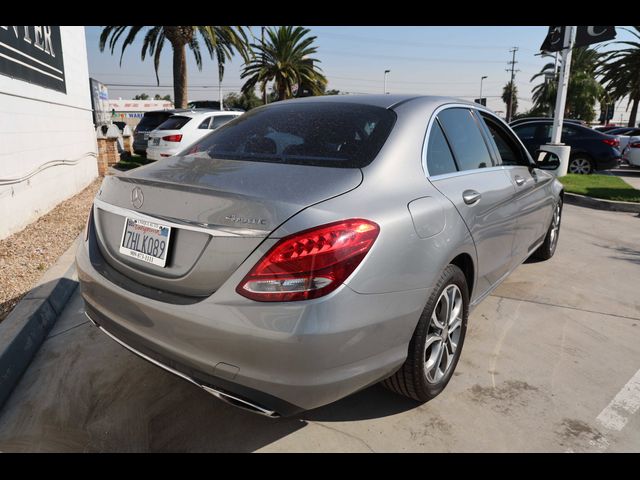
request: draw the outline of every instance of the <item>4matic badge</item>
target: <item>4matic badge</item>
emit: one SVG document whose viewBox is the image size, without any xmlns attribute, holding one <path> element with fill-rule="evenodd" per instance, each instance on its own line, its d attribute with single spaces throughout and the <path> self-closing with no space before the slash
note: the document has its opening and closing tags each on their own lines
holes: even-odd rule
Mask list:
<svg viewBox="0 0 640 480">
<path fill-rule="evenodd" d="M 237 216 L 232 214 L 225 217 L 225 219 L 235 223 L 244 224 L 253 224 L 266 225 L 266 220 L 261 218 L 248 218 Z"/>
</svg>

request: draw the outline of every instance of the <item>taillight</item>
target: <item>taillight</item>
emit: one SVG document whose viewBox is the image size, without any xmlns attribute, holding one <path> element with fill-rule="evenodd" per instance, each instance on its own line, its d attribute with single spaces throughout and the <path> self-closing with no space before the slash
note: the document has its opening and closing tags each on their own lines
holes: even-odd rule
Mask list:
<svg viewBox="0 0 640 480">
<path fill-rule="evenodd" d="M 605 138 L 607 139 L 603 139 L 602 142 L 609 145 L 614 147 L 618 147 L 619 145 L 619 139 L 617 138 L 611 138 L 613 139 Z"/>
<path fill-rule="evenodd" d="M 632 142 L 634 143 L 630 143 L 629 146 L 631 148 L 640 148 L 640 142 Z"/>
<path fill-rule="evenodd" d="M 346 280 L 364 258 L 378 236 L 379 226 L 371 221 L 360 219 L 349 219 L 317 227 L 294 234 L 279 240 L 261 259 L 245 277 L 236 288 L 237 293 L 253 300 L 268 302 L 278 302 L 303 300 L 321 297 L 333 291 Z"/>
<path fill-rule="evenodd" d="M 162 140 L 169 142 L 180 142 L 183 136 L 182 134 L 173 134 L 175 135 L 170 135 L 162 137 Z"/>
</svg>

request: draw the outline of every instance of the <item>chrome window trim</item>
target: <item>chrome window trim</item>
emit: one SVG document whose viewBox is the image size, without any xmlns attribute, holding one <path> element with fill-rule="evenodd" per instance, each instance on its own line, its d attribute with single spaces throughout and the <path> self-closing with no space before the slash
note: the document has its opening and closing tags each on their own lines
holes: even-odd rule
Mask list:
<svg viewBox="0 0 640 480">
<path fill-rule="evenodd" d="M 486 108 L 476 104 L 454 103 L 449 103 L 438 106 L 431 114 L 423 142 L 422 153 L 422 169 L 427 179 L 436 181 L 437 180 L 475 173 L 502 169 L 521 168 L 527 168 L 523 165 L 509 166 L 502 165 L 476 169 L 466 170 L 431 176 L 428 171 L 427 156 L 428 142 L 432 127 L 438 114 L 446 109 L 459 108 L 464 108 L 478 112 L 482 112 L 487 114 L 499 122 L 509 130 L 512 130 L 507 123 L 495 114 Z M 514 133 L 513 135 L 527 154 L 532 162 L 533 162 L 526 148 L 518 136 Z M 490 155 L 492 149 L 487 145 Z M 481 130 L 480 132 L 484 140 L 484 134 Z"/>
<path fill-rule="evenodd" d="M 147 215 L 136 211 L 109 204 L 99 199 L 95 199 L 93 207 L 95 216 L 95 210 L 99 209 L 122 216 L 166 225 L 174 228 L 199 232 L 218 237 L 267 237 L 270 232 L 266 230 L 253 229 L 233 227 L 228 227 L 223 225 L 203 224 L 181 220 L 169 217 Z"/>
</svg>

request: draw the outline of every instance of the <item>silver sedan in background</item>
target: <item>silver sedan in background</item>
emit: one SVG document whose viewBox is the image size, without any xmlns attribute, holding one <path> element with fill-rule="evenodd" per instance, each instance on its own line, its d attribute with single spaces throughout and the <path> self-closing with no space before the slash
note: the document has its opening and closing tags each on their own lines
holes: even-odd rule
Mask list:
<svg viewBox="0 0 640 480">
<path fill-rule="evenodd" d="M 296 99 L 257 108 L 223 126 L 177 155 L 104 180 L 93 206 L 84 240 L 77 253 L 77 266 L 87 315 L 100 329 L 131 351 L 199 386 L 226 402 L 269 416 L 287 415 L 325 405 L 382 380 L 389 389 L 423 403 L 441 393 L 451 378 L 462 351 L 469 312 L 531 254 L 546 260 L 555 253 L 562 209 L 562 185 L 547 171 L 559 166 L 552 154 L 542 154 L 535 163 L 510 127 L 485 107 L 455 99 L 429 96 L 350 95 Z"/>
</svg>

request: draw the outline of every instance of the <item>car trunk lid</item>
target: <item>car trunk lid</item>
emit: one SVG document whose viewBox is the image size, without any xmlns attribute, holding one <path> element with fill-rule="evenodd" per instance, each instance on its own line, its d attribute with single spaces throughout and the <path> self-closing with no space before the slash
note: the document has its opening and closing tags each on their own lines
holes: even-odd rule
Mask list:
<svg viewBox="0 0 640 480">
<path fill-rule="evenodd" d="M 212 159 L 207 156 L 190 155 L 186 157 L 178 156 L 139 168 L 126 174 L 106 177 L 96 200 L 94 214 L 99 246 L 107 262 L 117 270 L 135 280 L 159 289 L 190 296 L 206 296 L 216 291 L 247 257 L 272 231 L 289 218 L 306 207 L 356 188 L 362 181 L 361 170 L 353 168 L 334 168 L 246 161 Z M 167 263 L 163 268 L 119 252 L 127 217 L 151 219 L 159 224 L 172 227 L 167 254 Z M 135 196 L 136 207 L 132 202 Z"/>
</svg>

